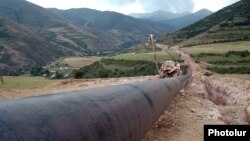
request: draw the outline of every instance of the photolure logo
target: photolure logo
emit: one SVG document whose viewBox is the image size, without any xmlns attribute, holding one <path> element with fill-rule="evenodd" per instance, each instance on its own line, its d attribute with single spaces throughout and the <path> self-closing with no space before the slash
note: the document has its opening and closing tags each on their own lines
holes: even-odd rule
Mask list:
<svg viewBox="0 0 250 141">
<path fill-rule="evenodd" d="M 232 140 L 249 141 L 250 135 L 250 125 L 204 125 L 204 141 L 211 141 L 224 140 L 228 139 Z"/>
<path fill-rule="evenodd" d="M 246 136 L 246 132 L 248 131 L 239 131 L 236 129 L 233 131 L 225 130 L 227 131 L 219 131 L 216 129 L 208 129 L 208 136 Z"/>
</svg>

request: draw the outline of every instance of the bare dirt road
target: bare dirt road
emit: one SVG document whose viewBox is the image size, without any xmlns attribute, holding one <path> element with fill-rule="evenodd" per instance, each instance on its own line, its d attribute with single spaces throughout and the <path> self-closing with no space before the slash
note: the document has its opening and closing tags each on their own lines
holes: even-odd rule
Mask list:
<svg viewBox="0 0 250 141">
<path fill-rule="evenodd" d="M 248 124 L 249 119 L 250 115 L 250 108 L 247 106 L 250 105 L 250 81 L 242 80 L 234 78 L 227 77 L 223 77 L 216 74 L 211 76 L 207 76 L 203 75 L 208 71 L 202 69 L 193 61 L 191 57 L 182 51 L 179 51 L 177 47 L 175 49 L 189 65 L 190 69 L 192 73 L 192 79 L 188 85 L 185 89 L 185 93 L 178 95 L 171 104 L 158 121 L 145 137 L 143 141 L 203 141 L 203 124 Z"/>
</svg>

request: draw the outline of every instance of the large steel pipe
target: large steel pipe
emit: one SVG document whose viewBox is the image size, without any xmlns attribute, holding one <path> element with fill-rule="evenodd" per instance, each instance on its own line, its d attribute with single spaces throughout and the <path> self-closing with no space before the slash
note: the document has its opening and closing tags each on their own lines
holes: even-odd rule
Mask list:
<svg viewBox="0 0 250 141">
<path fill-rule="evenodd" d="M 71 92 L 19 99 L 0 102 L 0 140 L 3 141 L 137 141 L 141 140 L 163 113 L 172 99 L 179 91 L 187 81 L 189 77 L 189 75 L 167 79 L 152 80 L 130 84 L 119 85 Z"/>
</svg>

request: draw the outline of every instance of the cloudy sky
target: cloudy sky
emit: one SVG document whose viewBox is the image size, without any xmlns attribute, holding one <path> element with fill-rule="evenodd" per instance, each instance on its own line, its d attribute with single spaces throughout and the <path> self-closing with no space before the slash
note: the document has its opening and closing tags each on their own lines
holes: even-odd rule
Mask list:
<svg viewBox="0 0 250 141">
<path fill-rule="evenodd" d="M 171 12 L 179 13 L 184 12 L 195 12 L 201 9 L 206 8 L 214 12 L 224 7 L 239 1 L 240 0 L 26 0 L 46 8 L 71 9 L 69 8 L 88 8 L 95 9 L 103 11 L 107 10 L 112 11 L 114 11 L 126 14 L 133 13 L 139 13 L 152 12 L 158 10 L 163 10 Z"/>
</svg>

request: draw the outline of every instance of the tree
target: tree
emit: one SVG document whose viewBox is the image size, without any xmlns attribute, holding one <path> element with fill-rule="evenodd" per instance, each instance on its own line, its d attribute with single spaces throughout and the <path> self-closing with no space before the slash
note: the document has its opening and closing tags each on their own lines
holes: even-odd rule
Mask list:
<svg viewBox="0 0 250 141">
<path fill-rule="evenodd" d="M 1 75 L 0 74 L 0 79 L 2 84 L 4 84 L 3 76 Z"/>
</svg>

